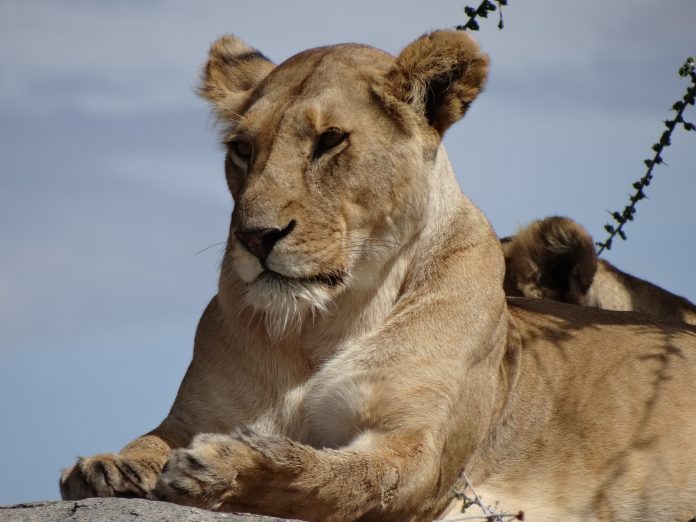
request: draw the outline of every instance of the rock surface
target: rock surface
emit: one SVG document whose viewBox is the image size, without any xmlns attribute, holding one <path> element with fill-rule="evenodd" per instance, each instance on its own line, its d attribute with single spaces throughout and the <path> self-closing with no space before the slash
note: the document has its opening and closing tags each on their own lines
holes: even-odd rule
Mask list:
<svg viewBox="0 0 696 522">
<path fill-rule="evenodd" d="M 96 521 L 113 522 L 129 521 L 150 522 L 293 522 L 288 519 L 284 519 L 244 514 L 218 513 L 205 510 L 168 503 L 136 499 L 110 498 L 92 498 L 78 501 L 58 501 L 27 503 L 10 506 L 0 506 L 0 522 L 92 522 Z"/>
</svg>

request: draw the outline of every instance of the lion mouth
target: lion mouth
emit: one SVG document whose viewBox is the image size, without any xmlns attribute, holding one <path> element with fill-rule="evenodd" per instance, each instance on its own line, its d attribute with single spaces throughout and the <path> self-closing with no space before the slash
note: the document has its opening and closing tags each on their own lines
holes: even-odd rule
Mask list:
<svg viewBox="0 0 696 522">
<path fill-rule="evenodd" d="M 331 288 L 338 286 L 344 283 L 346 274 L 341 271 L 337 271 L 324 274 L 318 274 L 313 276 L 297 277 L 292 277 L 284 275 L 267 268 L 265 268 L 263 272 L 258 276 L 257 280 L 262 279 L 273 281 L 283 282 L 281 283 L 291 282 L 303 284 L 313 284 L 325 286 Z"/>
</svg>

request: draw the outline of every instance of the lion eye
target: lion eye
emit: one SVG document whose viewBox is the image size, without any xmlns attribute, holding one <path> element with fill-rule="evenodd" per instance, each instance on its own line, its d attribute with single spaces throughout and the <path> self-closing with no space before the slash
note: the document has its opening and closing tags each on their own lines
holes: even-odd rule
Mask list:
<svg viewBox="0 0 696 522">
<path fill-rule="evenodd" d="M 252 154 L 252 147 L 250 143 L 243 141 L 234 141 L 229 144 L 230 149 L 241 159 L 245 161 L 249 160 Z"/>
<path fill-rule="evenodd" d="M 314 153 L 314 158 L 318 157 L 330 149 L 336 147 L 346 139 L 348 133 L 336 128 L 330 128 L 319 136 Z"/>
</svg>

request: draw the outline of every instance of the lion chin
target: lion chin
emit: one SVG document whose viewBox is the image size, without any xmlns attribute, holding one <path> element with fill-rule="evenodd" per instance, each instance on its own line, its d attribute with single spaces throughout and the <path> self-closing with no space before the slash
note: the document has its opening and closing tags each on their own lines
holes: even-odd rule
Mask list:
<svg viewBox="0 0 696 522">
<path fill-rule="evenodd" d="M 244 303 L 253 308 L 255 312 L 262 314 L 266 330 L 271 338 L 278 339 L 290 332 L 299 330 L 304 320 L 313 320 L 317 314 L 326 315 L 332 302 L 331 289 L 340 283 L 337 276 L 298 278 L 291 278 L 269 270 L 265 270 L 251 283 L 246 284 L 243 297 Z"/>
<path fill-rule="evenodd" d="M 335 296 L 345 290 L 349 278 L 344 269 L 324 268 L 322 272 L 315 274 L 305 274 L 307 264 L 298 261 L 292 262 L 282 256 L 275 256 L 272 262 L 268 261 L 262 262 L 241 248 L 235 246 L 230 251 L 232 255 L 232 271 L 244 284 L 242 295 L 242 304 L 250 308 L 256 313 L 262 316 L 265 329 L 271 338 L 277 340 L 291 332 L 300 330 L 304 320 L 313 321 L 316 316 L 325 315 L 329 312 Z"/>
</svg>

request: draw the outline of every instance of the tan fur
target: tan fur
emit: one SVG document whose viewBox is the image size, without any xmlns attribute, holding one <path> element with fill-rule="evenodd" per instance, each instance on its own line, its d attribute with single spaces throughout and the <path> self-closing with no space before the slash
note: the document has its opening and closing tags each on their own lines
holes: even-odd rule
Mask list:
<svg viewBox="0 0 696 522">
<path fill-rule="evenodd" d="M 554 216 L 533 222 L 520 230 L 515 236 L 501 240 L 506 262 L 505 290 L 507 295 L 551 299 L 610 310 L 639 312 L 673 319 L 696 325 L 696 305 L 653 284 L 621 271 L 607 261 L 597 257 L 593 239 L 583 227 L 573 220 L 563 217 Z"/>
<path fill-rule="evenodd" d="M 696 331 L 653 323 L 640 316 L 573 307 L 549 301 L 506 303 L 503 290 L 504 260 L 499 243 L 484 215 L 460 193 L 439 137 L 460 116 L 483 85 L 487 60 L 470 37 L 460 32 L 441 31 L 425 36 L 408 46 L 397 59 L 366 46 L 346 45 L 309 50 L 287 60 L 249 89 L 232 68 L 217 80 L 210 64 L 204 81 L 225 127 L 224 140 L 230 145 L 225 169 L 235 205 L 218 291 L 199 322 L 192 361 L 169 415 L 155 431 L 131 443 L 121 454 L 86 458 L 62 474 L 61 496 L 74 499 L 93 494 L 146 496 L 219 510 L 245 511 L 319 521 L 360 520 L 429 520 L 446 510 L 463 469 L 492 501 L 510 509 L 527 509 L 529 520 L 670 520 L 696 513 L 696 390 L 693 383 Z M 221 48 L 234 53 L 244 45 L 228 37 L 210 53 L 214 64 Z M 261 249 L 269 236 L 277 239 L 272 249 Z M 603 343 L 613 350 L 596 350 Z"/>
</svg>

